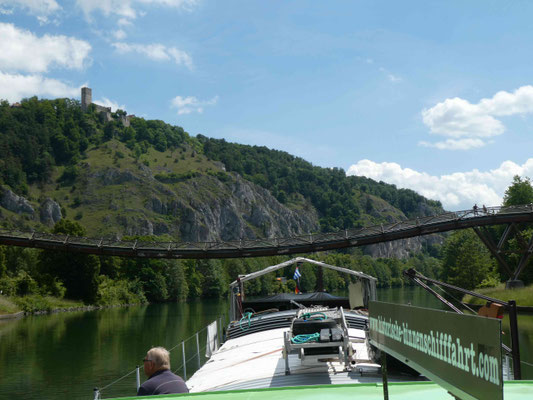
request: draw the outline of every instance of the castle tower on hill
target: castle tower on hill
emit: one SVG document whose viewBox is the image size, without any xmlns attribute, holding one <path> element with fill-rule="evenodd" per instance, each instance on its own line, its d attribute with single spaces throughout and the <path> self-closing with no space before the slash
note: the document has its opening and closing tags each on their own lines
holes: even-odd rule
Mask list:
<svg viewBox="0 0 533 400">
<path fill-rule="evenodd" d="M 81 90 L 81 107 L 83 112 L 87 111 L 89 106 L 92 102 L 92 89 L 87 87 L 82 87 Z"/>
<path fill-rule="evenodd" d="M 92 102 L 92 89 L 87 87 L 81 87 L 81 108 L 83 112 L 87 112 L 92 103 L 94 108 L 99 114 L 104 122 L 109 122 L 114 120 L 118 120 L 122 122 L 123 126 L 129 127 L 131 119 L 135 115 L 120 115 L 114 118 L 110 107 L 106 107 L 93 103 Z"/>
</svg>

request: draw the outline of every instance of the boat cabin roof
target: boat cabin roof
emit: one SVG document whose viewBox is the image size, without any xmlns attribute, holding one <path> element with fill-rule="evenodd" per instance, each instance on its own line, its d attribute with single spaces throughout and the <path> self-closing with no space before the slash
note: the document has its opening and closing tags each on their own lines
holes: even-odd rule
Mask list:
<svg viewBox="0 0 533 400">
<path fill-rule="evenodd" d="M 315 305 L 321 305 L 329 308 L 342 307 L 346 309 L 350 308 L 348 297 L 340 297 L 324 292 L 316 292 L 314 293 L 298 294 L 288 293 L 284 293 L 253 299 L 249 299 L 243 302 L 243 307 L 245 310 L 249 308 L 253 309 L 254 312 L 258 312 L 273 308 L 275 308 L 281 311 L 298 308 L 298 304 L 308 307 Z"/>
<path fill-rule="evenodd" d="M 367 307 L 370 300 L 376 300 L 376 278 L 365 273 L 327 264 L 322 262 L 302 257 L 297 257 L 279 264 L 267 267 L 260 271 L 253 272 L 249 274 L 239 276 L 238 279 L 230 284 L 230 318 L 234 320 L 240 317 L 240 300 L 245 301 L 244 290 L 243 283 L 249 280 L 255 279 L 267 274 L 292 265 L 306 263 L 354 276 L 361 282 L 360 292 L 360 296 L 364 303 L 364 306 Z M 337 306 L 333 304 L 320 302 L 321 305 Z M 303 298 L 299 297 L 294 300 L 300 303 Z M 257 311 L 254 307 L 248 306 Z M 346 307 L 345 303 L 341 306 Z"/>
</svg>

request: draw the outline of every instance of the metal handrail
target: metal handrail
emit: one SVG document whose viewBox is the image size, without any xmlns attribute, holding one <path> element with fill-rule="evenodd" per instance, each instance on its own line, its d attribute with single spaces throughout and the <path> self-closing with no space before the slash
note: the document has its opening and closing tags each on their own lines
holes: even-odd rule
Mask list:
<svg viewBox="0 0 533 400">
<path fill-rule="evenodd" d="M 207 329 L 209 325 L 208 325 L 187 338 L 178 343 L 167 351 L 170 353 L 180 347 L 182 350 L 182 361 L 178 368 L 174 370 L 174 373 L 181 371 L 185 382 L 187 379 L 187 364 L 196 357 L 198 360 L 198 370 L 208 361 L 200 356 L 206 350 L 207 346 L 200 348 L 199 339 L 199 335 Z M 123 375 L 102 388 L 95 387 L 93 390 L 93 400 L 102 400 L 101 393 L 135 372 L 136 374 L 136 385 L 138 390 L 140 386 L 140 367 L 138 364 L 135 369 Z M 221 346 L 222 330 L 222 323 L 227 321 L 225 314 L 221 314 L 215 321 L 217 321 L 217 346 Z M 187 358 L 186 357 L 187 352 L 185 348 L 186 347 L 186 343 L 194 339 L 195 341 L 196 352 L 191 357 Z"/>
</svg>

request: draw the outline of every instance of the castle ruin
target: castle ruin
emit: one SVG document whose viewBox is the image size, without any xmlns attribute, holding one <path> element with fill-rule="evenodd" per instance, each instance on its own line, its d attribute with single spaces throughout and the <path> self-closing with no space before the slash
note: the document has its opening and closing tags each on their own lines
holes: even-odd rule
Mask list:
<svg viewBox="0 0 533 400">
<path fill-rule="evenodd" d="M 81 108 L 83 112 L 87 112 L 89 110 L 89 106 L 92 104 L 96 111 L 101 114 L 105 122 L 108 122 L 116 120 L 120 120 L 125 127 L 129 127 L 131 118 L 135 115 L 125 115 L 117 116 L 115 119 L 112 114 L 111 107 L 105 107 L 92 102 L 92 89 L 87 87 L 81 87 Z"/>
</svg>

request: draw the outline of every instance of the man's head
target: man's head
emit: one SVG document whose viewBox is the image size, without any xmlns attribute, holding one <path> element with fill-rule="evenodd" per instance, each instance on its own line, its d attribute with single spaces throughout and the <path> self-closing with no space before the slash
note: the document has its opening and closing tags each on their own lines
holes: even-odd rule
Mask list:
<svg viewBox="0 0 533 400">
<path fill-rule="evenodd" d="M 169 352 L 165 348 L 161 347 L 154 347 L 148 351 L 146 356 L 144 360 L 144 371 L 146 376 L 150 377 L 156 372 L 160 370 L 166 370 L 170 369 L 170 359 Z"/>
</svg>

